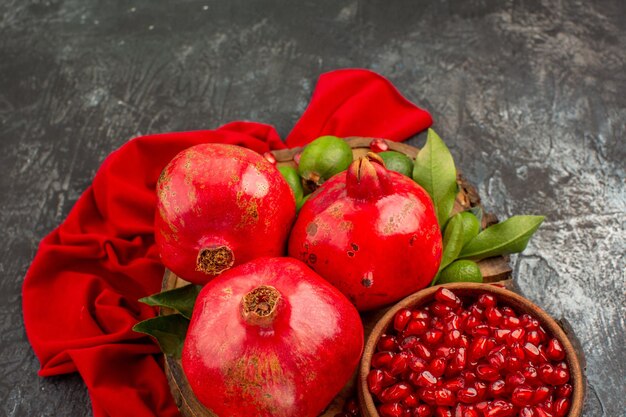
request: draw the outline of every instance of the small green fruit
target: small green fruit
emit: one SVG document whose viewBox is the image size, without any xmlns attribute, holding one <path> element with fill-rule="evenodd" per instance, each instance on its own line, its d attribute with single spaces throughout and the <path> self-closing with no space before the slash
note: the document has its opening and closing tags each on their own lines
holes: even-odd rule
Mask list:
<svg viewBox="0 0 626 417">
<path fill-rule="evenodd" d="M 378 154 L 384 160 L 386 168 L 404 175 L 411 178 L 412 177 L 413 167 L 414 164 L 411 158 L 404 154 L 399 152 L 393 151 L 385 151 Z"/>
<path fill-rule="evenodd" d="M 303 197 L 303 190 L 300 176 L 298 174 L 297 170 L 293 167 L 285 165 L 286 166 L 279 166 L 278 170 L 289 185 L 295 197 L 296 204 L 297 206 Z"/>
<path fill-rule="evenodd" d="M 440 272 L 439 277 L 436 283 L 441 284 L 455 282 L 474 282 L 483 283 L 483 278 L 478 266 L 475 262 L 466 260 L 459 260 L 452 263 Z"/>
<path fill-rule="evenodd" d="M 464 246 L 480 232 L 480 224 L 478 218 L 472 213 L 468 211 L 460 213 L 463 223 L 463 237 L 462 246 Z"/>
<path fill-rule="evenodd" d="M 348 144 L 340 138 L 333 136 L 323 136 L 318 138 L 306 146 L 301 155 L 298 167 L 298 171 L 307 186 L 313 190 L 327 180 L 340 172 L 345 171 L 353 160 L 352 150 Z"/>
</svg>

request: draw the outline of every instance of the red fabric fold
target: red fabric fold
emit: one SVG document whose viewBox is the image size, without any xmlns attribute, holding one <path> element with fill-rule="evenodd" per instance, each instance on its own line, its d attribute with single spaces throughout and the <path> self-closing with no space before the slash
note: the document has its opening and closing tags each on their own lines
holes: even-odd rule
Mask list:
<svg viewBox="0 0 626 417">
<path fill-rule="evenodd" d="M 103 163 L 90 186 L 79 199 L 63 223 L 42 240 L 23 284 L 23 314 L 27 336 L 41 364 L 40 376 L 49 376 L 78 371 L 88 387 L 95 417 L 121 417 L 178 416 L 160 362 L 159 350 L 152 340 L 130 330 L 137 322 L 154 316 L 154 309 L 138 302 L 139 298 L 159 291 L 164 270 L 154 245 L 153 228 L 156 182 L 162 169 L 177 153 L 190 146 L 210 142 L 229 143 L 247 147 L 260 153 L 286 147 L 272 126 L 250 122 L 232 122 L 215 130 L 160 134 L 135 138 L 111 154 Z M 309 107 L 287 139 L 288 146 L 300 146 L 323 134 L 342 136 L 372 136 L 403 140 L 431 125 L 430 115 L 404 99 L 386 79 L 372 72 L 363 70 L 342 70 L 321 75 Z"/>
</svg>

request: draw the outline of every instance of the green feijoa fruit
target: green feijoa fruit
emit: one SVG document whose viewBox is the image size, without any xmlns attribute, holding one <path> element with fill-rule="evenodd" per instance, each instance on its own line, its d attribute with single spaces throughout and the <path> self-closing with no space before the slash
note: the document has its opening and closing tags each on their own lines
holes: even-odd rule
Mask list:
<svg viewBox="0 0 626 417">
<path fill-rule="evenodd" d="M 440 272 L 438 279 L 436 283 L 441 284 L 455 282 L 475 282 L 479 283 L 483 282 L 483 278 L 479 268 L 475 262 L 467 260 L 457 260 L 449 265 Z"/>
<path fill-rule="evenodd" d="M 413 162 L 411 158 L 404 154 L 399 152 L 393 151 L 385 151 L 380 153 L 377 155 L 381 156 L 385 163 L 387 169 L 400 173 L 408 177 L 412 177 L 413 169 Z"/>
<path fill-rule="evenodd" d="M 350 164 L 353 160 L 352 150 L 348 144 L 340 138 L 333 136 L 323 136 L 316 139 L 305 147 L 301 154 L 298 166 L 298 172 L 305 182 L 313 189 L 320 185 L 334 175 L 347 169 Z"/>
<path fill-rule="evenodd" d="M 292 190 L 296 201 L 297 206 L 302 199 L 304 194 L 301 179 L 296 169 L 293 167 L 286 165 L 284 166 L 279 166 L 278 169 L 281 174 L 288 184 Z"/>
<path fill-rule="evenodd" d="M 480 231 L 480 223 L 477 217 L 473 213 L 468 211 L 463 212 L 459 213 L 463 222 L 463 232 L 462 247 L 464 246 L 477 235 Z"/>
</svg>

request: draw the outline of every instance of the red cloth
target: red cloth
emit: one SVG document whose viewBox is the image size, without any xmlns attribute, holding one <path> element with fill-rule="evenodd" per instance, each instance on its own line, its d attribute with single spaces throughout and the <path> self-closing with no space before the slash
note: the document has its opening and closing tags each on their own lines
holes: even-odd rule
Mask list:
<svg viewBox="0 0 626 417">
<path fill-rule="evenodd" d="M 101 166 L 92 184 L 79 199 L 64 222 L 41 242 L 23 285 L 23 311 L 26 333 L 41 364 L 41 377 L 78 371 L 88 387 L 95 417 L 117 417 L 180 416 L 170 394 L 160 362 L 159 350 L 152 340 L 130 330 L 137 322 L 154 316 L 154 309 L 138 302 L 139 298 L 159 291 L 164 270 L 154 244 L 153 227 L 156 181 L 164 166 L 181 150 L 200 143 L 213 142 L 230 143 L 248 147 L 260 153 L 285 146 L 272 126 L 250 122 L 234 122 L 215 130 L 160 134 L 135 138 L 110 155 Z M 341 70 L 321 75 L 308 108 L 287 139 L 289 146 L 302 145 L 322 134 L 345 136 L 376 136 L 401 141 L 431 125 L 430 115 L 404 99 L 386 79 L 367 70 Z"/>
</svg>

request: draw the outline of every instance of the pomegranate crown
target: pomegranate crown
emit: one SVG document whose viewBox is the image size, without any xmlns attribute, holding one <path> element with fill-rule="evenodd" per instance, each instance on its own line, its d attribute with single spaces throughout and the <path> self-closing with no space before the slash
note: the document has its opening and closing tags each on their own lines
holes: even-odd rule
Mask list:
<svg viewBox="0 0 626 417">
<path fill-rule="evenodd" d="M 374 152 L 369 152 L 365 155 L 352 162 L 347 171 L 346 182 L 346 186 L 348 195 L 353 198 L 363 200 L 375 200 L 387 194 L 389 189 L 389 175 L 382 158 Z"/>
</svg>

